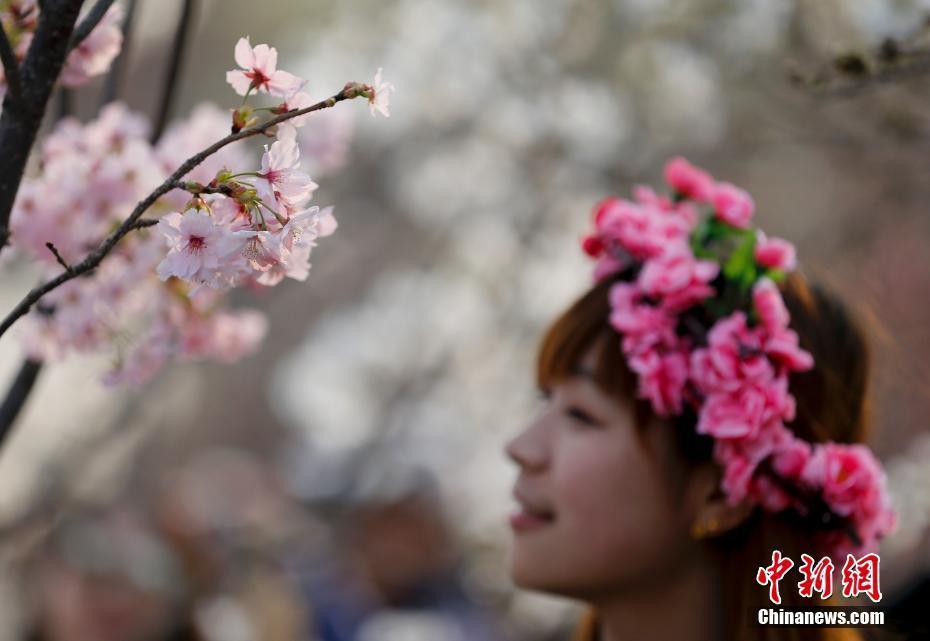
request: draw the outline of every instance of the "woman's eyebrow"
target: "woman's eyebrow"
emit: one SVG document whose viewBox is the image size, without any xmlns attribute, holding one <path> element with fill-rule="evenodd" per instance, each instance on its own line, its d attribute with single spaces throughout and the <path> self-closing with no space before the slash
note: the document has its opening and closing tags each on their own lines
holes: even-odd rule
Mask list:
<svg viewBox="0 0 930 641">
<path fill-rule="evenodd" d="M 581 365 L 577 365 L 572 369 L 572 374 L 579 377 L 591 380 L 594 380 L 594 372 L 591 368 Z"/>
</svg>

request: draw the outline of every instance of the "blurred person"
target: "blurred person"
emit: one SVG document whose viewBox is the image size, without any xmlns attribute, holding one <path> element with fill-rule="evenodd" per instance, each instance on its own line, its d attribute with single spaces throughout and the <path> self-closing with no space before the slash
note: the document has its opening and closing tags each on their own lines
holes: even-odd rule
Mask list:
<svg viewBox="0 0 930 641">
<path fill-rule="evenodd" d="M 305 614 L 297 583 L 288 576 L 287 561 L 290 543 L 307 535 L 299 519 L 299 507 L 282 491 L 273 468 L 265 461 L 250 453 L 230 447 L 214 447 L 197 453 L 188 461 L 166 473 L 155 491 L 153 515 L 165 537 L 182 560 L 191 588 L 196 628 L 204 641 L 293 641 L 306 638 Z"/>
<path fill-rule="evenodd" d="M 32 604 L 31 623 L 26 637 L 27 641 L 194 641 L 199 638 L 194 632 L 186 597 L 186 588 L 180 564 L 168 545 L 142 517 L 128 509 L 111 508 L 104 511 L 69 519 L 55 529 L 46 552 L 37 560 L 27 579 L 31 589 Z"/>
<path fill-rule="evenodd" d="M 312 611 L 313 628 L 320 641 L 380 641 L 429 639 L 433 641 L 501 641 L 504 637 L 497 627 L 493 615 L 475 603 L 464 588 L 461 572 L 460 555 L 444 517 L 436 488 L 417 474 L 417 481 L 400 489 L 392 488 L 390 496 L 371 494 L 351 499 L 349 508 L 337 524 L 338 540 L 335 553 L 306 575 L 306 591 Z M 390 483 L 380 485 L 382 492 Z"/>
<path fill-rule="evenodd" d="M 863 327 L 835 294 L 794 271 L 794 249 L 783 240 L 776 245 L 751 228 L 752 198 L 677 158 L 665 168 L 674 195 L 666 197 L 640 186 L 634 202 L 610 197 L 595 209 L 595 232 L 583 240 L 583 249 L 597 261 L 594 285 L 557 318 L 544 335 L 538 352 L 537 379 L 544 403 L 537 417 L 505 446 L 517 468 L 511 574 L 517 586 L 576 599 L 588 606 L 574 637 L 577 641 L 690 640 L 857 640 L 870 632 L 845 628 L 756 626 L 757 610 L 774 607 L 767 588 L 757 583 L 757 572 L 771 562 L 774 549 L 800 566 L 802 553 L 845 558 L 844 551 L 862 552 L 894 526 L 879 467 L 861 444 L 868 428 L 870 356 Z M 799 595 L 797 565 L 781 584 L 782 608 L 840 603 L 835 595 L 825 602 Z"/>
</svg>

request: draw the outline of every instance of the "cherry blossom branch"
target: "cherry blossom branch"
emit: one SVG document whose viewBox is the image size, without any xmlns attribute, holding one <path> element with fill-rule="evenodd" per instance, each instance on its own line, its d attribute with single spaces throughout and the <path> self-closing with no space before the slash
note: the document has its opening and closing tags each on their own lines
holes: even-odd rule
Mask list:
<svg viewBox="0 0 930 641">
<path fill-rule="evenodd" d="M 186 191 L 194 195 L 209 194 L 222 194 L 234 198 L 235 194 L 233 187 L 227 184 L 222 184 L 215 186 L 209 185 L 205 185 L 192 181 L 176 181 L 172 187 Z"/>
<path fill-rule="evenodd" d="M 89 11 L 81 22 L 74 30 L 69 43 L 68 48 L 69 52 L 80 45 L 100 22 L 113 4 L 115 0 L 99 0 L 90 11 Z"/>
<path fill-rule="evenodd" d="M 64 64 L 69 48 L 69 44 L 83 0 L 47 0 L 41 4 L 42 8 L 30 47 L 20 68 L 21 104 L 19 109 L 4 109 L 0 118 L 0 148 L 3 152 L 0 156 L 0 252 L 9 240 L 9 220 L 16 195 L 32 148 L 42 121 L 52 90 Z"/>
<path fill-rule="evenodd" d="M 151 136 L 151 142 L 156 142 L 161 136 L 167 123 L 176 93 L 174 89 L 179 76 L 181 63 L 187 45 L 189 40 L 190 32 L 194 23 L 194 15 L 197 3 L 193 0 L 185 0 L 182 9 L 169 62 L 167 75 L 161 96 L 161 103 L 158 110 Z"/>
<path fill-rule="evenodd" d="M 7 95 L 11 108 L 20 109 L 22 100 L 22 90 L 19 65 L 5 30 L 0 24 L 0 55 L 5 73 L 8 88 Z"/>
<path fill-rule="evenodd" d="M 78 276 L 94 270 L 123 237 L 131 231 L 138 228 L 141 216 L 161 197 L 176 187 L 181 179 L 210 156 L 233 142 L 265 133 L 274 126 L 296 117 L 331 107 L 344 100 L 360 96 L 365 86 L 358 83 L 348 83 L 342 91 L 322 101 L 300 110 L 292 110 L 276 116 L 265 122 L 251 126 L 218 141 L 190 158 L 181 165 L 160 185 L 144 199 L 138 203 L 129 216 L 93 251 L 78 263 L 56 277 L 32 289 L 12 310 L 0 323 L 0 337 L 4 334 L 10 327 L 47 293 Z"/>
<path fill-rule="evenodd" d="M 157 219 L 143 219 L 139 220 L 132 224 L 131 230 L 136 230 L 143 229 L 154 226 L 159 222 Z"/>
<path fill-rule="evenodd" d="M 11 431 L 11 428 L 29 396 L 42 367 L 42 362 L 26 358 L 22 364 L 0 407 L 0 444 L 2 444 Z"/>
</svg>

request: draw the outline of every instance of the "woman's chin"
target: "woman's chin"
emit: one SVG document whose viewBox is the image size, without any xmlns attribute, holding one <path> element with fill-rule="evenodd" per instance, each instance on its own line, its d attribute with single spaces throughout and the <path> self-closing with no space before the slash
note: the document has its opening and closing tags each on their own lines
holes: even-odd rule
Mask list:
<svg viewBox="0 0 930 641">
<path fill-rule="evenodd" d="M 556 568 L 551 567 L 552 556 L 532 554 L 525 550 L 521 550 L 518 543 L 511 555 L 510 570 L 510 577 L 516 587 L 529 590 L 561 594 L 565 585 L 564 577 L 560 577 Z"/>
</svg>

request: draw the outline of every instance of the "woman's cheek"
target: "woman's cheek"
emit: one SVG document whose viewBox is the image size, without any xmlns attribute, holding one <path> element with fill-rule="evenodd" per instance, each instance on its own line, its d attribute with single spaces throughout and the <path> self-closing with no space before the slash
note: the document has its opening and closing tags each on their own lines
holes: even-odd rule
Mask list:
<svg viewBox="0 0 930 641">
<path fill-rule="evenodd" d="M 557 509 L 565 524 L 579 540 L 579 544 L 613 556 L 639 556 L 644 559 L 652 557 L 667 544 L 675 517 L 663 484 L 655 477 L 656 471 L 645 459 L 645 452 L 622 448 L 617 451 L 617 444 L 609 441 L 600 444 L 593 439 L 573 453 L 572 464 L 566 465 L 558 477 Z"/>
</svg>

